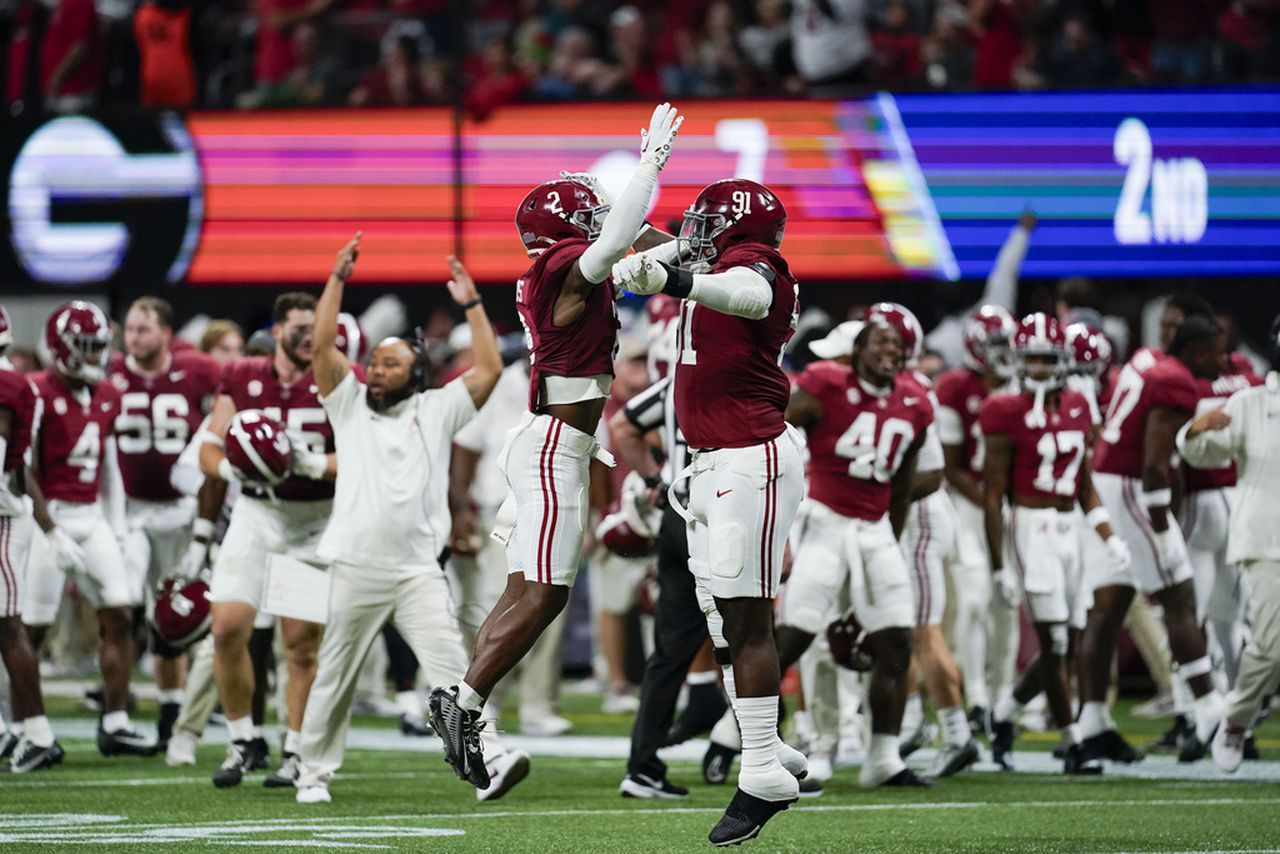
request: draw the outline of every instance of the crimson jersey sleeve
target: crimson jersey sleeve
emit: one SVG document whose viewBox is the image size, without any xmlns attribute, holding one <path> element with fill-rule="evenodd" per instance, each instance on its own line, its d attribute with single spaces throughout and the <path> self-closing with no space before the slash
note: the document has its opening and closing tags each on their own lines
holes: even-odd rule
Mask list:
<svg viewBox="0 0 1280 854">
<path fill-rule="evenodd" d="M 7 438 L 4 458 L 0 463 L 4 471 L 11 471 L 23 465 L 23 457 L 31 443 L 33 424 L 36 414 L 36 394 L 28 380 L 16 371 L 0 370 L 0 409 L 8 410 L 10 414 L 9 434 Z"/>
<path fill-rule="evenodd" d="M 808 365 L 794 381 L 797 388 L 815 398 L 821 400 L 826 392 L 834 385 L 841 381 L 840 371 L 834 369 L 842 367 L 836 363 L 828 361 L 816 361 Z"/>
<path fill-rule="evenodd" d="M 1002 434 L 1008 434 L 1012 433 L 1011 416 L 1019 400 L 1020 395 L 1007 393 L 992 394 L 983 402 L 979 414 L 979 421 L 983 435 Z"/>
<path fill-rule="evenodd" d="M 1147 385 L 1150 406 L 1166 407 L 1190 416 L 1195 411 L 1199 396 L 1192 375 L 1181 363 L 1171 358 L 1165 358 L 1147 375 Z"/>
</svg>

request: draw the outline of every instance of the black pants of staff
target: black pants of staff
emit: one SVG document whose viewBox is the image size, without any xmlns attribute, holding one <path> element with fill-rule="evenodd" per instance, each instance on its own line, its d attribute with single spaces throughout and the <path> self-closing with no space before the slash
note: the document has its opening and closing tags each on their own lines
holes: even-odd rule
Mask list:
<svg viewBox="0 0 1280 854">
<path fill-rule="evenodd" d="M 657 751 L 672 724 L 679 694 L 694 658 L 708 637 L 705 619 L 697 602 L 693 577 L 688 570 L 688 550 L 684 519 L 668 507 L 663 516 L 658 541 L 658 582 L 660 590 L 654 617 L 654 650 L 646 664 L 640 695 L 640 704 L 633 725 L 628 773 L 645 775 L 655 779 L 665 779 L 666 765 L 657 757 Z"/>
</svg>

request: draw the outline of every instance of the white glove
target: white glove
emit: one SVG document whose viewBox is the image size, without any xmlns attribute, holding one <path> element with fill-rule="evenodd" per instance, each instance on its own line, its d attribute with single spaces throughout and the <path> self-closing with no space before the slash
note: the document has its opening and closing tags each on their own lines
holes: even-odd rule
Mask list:
<svg viewBox="0 0 1280 854">
<path fill-rule="evenodd" d="M 184 579 L 196 579 L 203 571 L 208 560 L 210 544 L 193 539 L 189 545 L 179 563 L 178 572 Z"/>
<path fill-rule="evenodd" d="M 1186 549 L 1181 537 L 1175 535 L 1170 528 L 1162 532 L 1155 532 L 1155 538 L 1160 560 L 1163 567 L 1169 570 L 1174 570 L 1181 566 L 1187 559 Z"/>
<path fill-rule="evenodd" d="M 1113 574 L 1119 574 L 1125 572 L 1130 566 L 1132 562 L 1131 552 L 1127 545 L 1119 536 L 1114 534 L 1105 541 L 1111 560 L 1111 569 Z"/>
<path fill-rule="evenodd" d="M 314 480 L 320 480 L 324 479 L 328 466 L 327 454 L 311 450 L 300 433 L 296 431 L 287 431 L 292 444 L 292 473 L 304 477 Z"/>
<path fill-rule="evenodd" d="M 668 275 L 663 265 L 642 253 L 628 256 L 615 264 L 612 269 L 612 276 L 615 287 L 640 295 L 650 295 L 662 291 L 668 280 Z"/>
<path fill-rule="evenodd" d="M 53 550 L 55 563 L 58 569 L 64 573 L 77 572 L 84 572 L 86 567 L 86 560 L 84 550 L 65 532 L 59 528 L 54 528 L 47 536 L 50 545 Z"/>
<path fill-rule="evenodd" d="M 664 103 L 655 108 L 648 130 L 641 129 L 641 163 L 652 163 L 659 171 L 664 167 L 671 152 L 678 130 L 684 119 L 670 103 Z"/>
<path fill-rule="evenodd" d="M 1016 576 L 1010 568 L 1004 567 L 995 572 L 993 576 L 993 584 L 996 593 L 1006 606 L 1017 609 L 1020 603 L 1020 585 Z"/>
<path fill-rule="evenodd" d="M 562 170 L 559 176 L 565 180 L 571 180 L 589 187 L 601 202 L 612 207 L 614 200 L 597 177 L 593 174 L 588 172 L 573 172 Z"/>
</svg>

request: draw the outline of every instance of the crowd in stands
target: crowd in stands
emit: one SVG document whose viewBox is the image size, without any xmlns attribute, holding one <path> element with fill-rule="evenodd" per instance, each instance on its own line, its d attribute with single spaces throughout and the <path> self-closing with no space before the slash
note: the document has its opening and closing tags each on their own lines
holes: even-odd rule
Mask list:
<svg viewBox="0 0 1280 854">
<path fill-rule="evenodd" d="M 151 107 L 401 106 L 453 102 L 456 92 L 472 114 L 482 117 L 506 102 L 597 99 L 846 95 L 871 90 L 998 90 L 1258 81 L 1280 77 L 1280 0 L 680 0 L 142 0 L 0 0 L 0 41 L 9 113 L 135 104 Z"/>
</svg>

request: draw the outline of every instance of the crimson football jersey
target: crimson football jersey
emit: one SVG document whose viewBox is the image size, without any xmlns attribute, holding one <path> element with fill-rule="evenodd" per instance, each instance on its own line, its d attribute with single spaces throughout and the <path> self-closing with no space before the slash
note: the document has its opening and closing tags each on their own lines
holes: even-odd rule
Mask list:
<svg viewBox="0 0 1280 854">
<path fill-rule="evenodd" d="M 1238 391 L 1262 384 L 1264 379 L 1253 373 L 1251 366 L 1248 371 L 1225 374 L 1214 380 L 1195 378 L 1195 385 L 1199 398 L 1196 409 L 1196 415 L 1214 409 L 1222 408 L 1230 397 Z M 1225 466 L 1209 469 L 1197 468 L 1184 464 L 1186 491 L 1191 492 L 1236 486 L 1237 474 L 1235 463 L 1229 463 Z M 1232 362 L 1232 369 L 1244 367 Z"/>
<path fill-rule="evenodd" d="M 783 417 L 789 397 L 791 383 L 780 365 L 785 345 L 794 333 L 799 312 L 798 285 L 781 254 L 762 244 L 744 243 L 733 245 L 720 255 L 712 272 L 717 273 L 733 268 L 763 264 L 774 273 L 772 305 L 766 318 L 755 321 L 729 315 L 689 300 L 683 300 L 676 342 L 675 402 L 678 422 L 690 448 L 731 448 L 752 446 L 776 438 L 785 430 Z"/>
<path fill-rule="evenodd" d="M 1004 434 L 1011 439 L 1013 458 L 1010 485 L 1013 495 L 1034 496 L 1048 498 L 1076 498 L 1079 492 L 1080 474 L 1092 425 L 1092 415 L 1088 400 L 1080 393 L 1065 388 L 1060 391 L 1057 406 L 1050 410 L 1046 405 L 1045 426 L 1028 427 L 1027 418 L 1034 405 L 1034 396 L 1026 393 L 997 393 L 988 397 L 981 407 L 979 419 L 983 435 Z"/>
<path fill-rule="evenodd" d="M 611 278 L 594 286 L 579 319 L 563 327 L 554 325 L 554 309 L 564 281 L 574 264 L 590 245 L 586 239 L 574 238 L 559 240 L 540 255 L 529 269 L 516 283 L 516 307 L 526 335 L 526 345 L 531 355 L 529 409 L 537 412 L 541 398 L 541 383 L 544 376 L 585 377 L 613 374 L 619 324 L 613 299 L 614 291 Z"/>
<path fill-rule="evenodd" d="M 131 498 L 161 502 L 174 501 L 183 496 L 170 485 L 170 470 L 198 428 L 219 385 L 221 369 L 210 356 L 189 350 L 174 353 L 168 369 L 153 376 L 146 376 L 136 371 L 130 358 L 111 366 L 109 380 L 122 393 L 121 410 L 115 422 L 119 463 L 125 492 Z"/>
<path fill-rule="evenodd" d="M 31 380 L 41 401 L 39 420 L 34 429 L 35 459 L 39 474 L 39 483 L 46 498 L 79 503 L 91 503 L 97 500 L 105 442 L 112 433 L 120 407 L 121 395 L 114 385 L 106 381 L 73 392 L 51 370 L 32 375 Z"/>
<path fill-rule="evenodd" d="M 890 510 L 891 482 L 912 442 L 926 431 L 934 416 L 926 392 L 913 382 L 897 382 L 885 397 L 876 397 L 864 389 L 851 366 L 820 360 L 809 365 L 795 382 L 799 388 L 820 402 L 823 412 L 817 423 L 808 427 L 808 496 L 845 516 L 873 521 L 881 518 Z"/>
<path fill-rule="evenodd" d="M 263 356 L 238 359 L 225 367 L 218 393 L 230 396 L 237 411 L 259 409 L 291 430 L 300 433 L 312 450 L 332 453 L 335 449 L 333 431 L 318 397 L 318 390 L 310 369 L 288 387 L 282 386 L 276 374 L 272 357 Z M 307 501 L 330 499 L 334 496 L 334 482 L 293 476 L 273 489 L 280 500 Z"/>
<path fill-rule="evenodd" d="M 983 452 L 982 436 L 979 420 L 979 412 L 989 393 L 983 378 L 979 373 L 967 368 L 957 368 L 946 371 L 939 376 L 933 388 L 934 395 L 940 408 L 954 413 L 953 420 L 958 417 L 963 437 L 959 443 L 964 460 L 968 462 L 966 473 L 976 482 L 982 482 Z M 956 445 L 955 436 L 940 435 L 944 444 Z M 939 427 L 946 426 L 944 420 Z"/>
<path fill-rule="evenodd" d="M 9 435 L 1 468 L 7 473 L 24 465 L 24 455 L 31 444 L 34 422 L 37 415 L 37 396 L 26 376 L 12 370 L 0 369 L 0 407 L 11 412 Z"/>
<path fill-rule="evenodd" d="M 1103 427 L 1096 445 L 1094 467 L 1095 471 L 1137 478 L 1141 477 L 1143 466 L 1143 449 L 1147 416 L 1154 406 L 1166 407 L 1190 417 L 1194 413 L 1198 398 L 1194 377 L 1184 363 L 1177 359 L 1148 349 L 1138 351 L 1121 372 L 1112 391 Z"/>
</svg>

